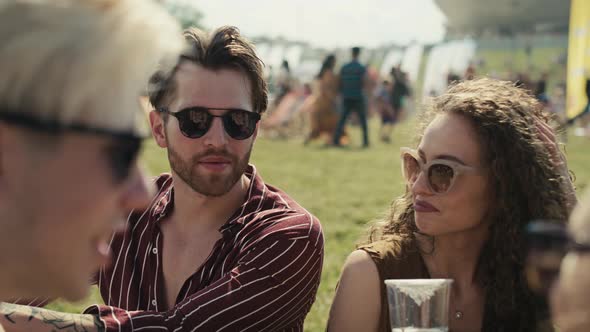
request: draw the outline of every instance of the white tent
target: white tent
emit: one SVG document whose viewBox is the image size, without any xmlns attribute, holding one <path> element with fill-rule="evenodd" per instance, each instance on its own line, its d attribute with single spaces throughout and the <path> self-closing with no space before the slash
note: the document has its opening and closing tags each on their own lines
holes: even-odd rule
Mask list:
<svg viewBox="0 0 590 332">
<path fill-rule="evenodd" d="M 260 43 L 255 45 L 256 52 L 258 56 L 267 66 L 269 65 L 268 60 L 268 56 L 270 51 L 271 45 L 267 43 Z"/>
<path fill-rule="evenodd" d="M 316 75 L 318 74 L 322 64 L 322 61 L 316 60 L 304 60 L 297 65 L 299 66 L 294 67 L 293 73 L 295 77 L 297 77 L 300 82 L 309 82 L 313 81 Z"/>
<path fill-rule="evenodd" d="M 269 51 L 267 57 L 268 55 L 267 63 L 272 66 L 275 71 L 279 69 L 284 59 L 286 46 L 280 44 L 278 45 L 272 45 Z"/>
<path fill-rule="evenodd" d="M 284 59 L 288 61 L 291 68 L 296 68 L 299 64 L 301 60 L 304 50 L 303 46 L 299 45 L 294 45 L 287 47 L 284 52 Z"/>
<path fill-rule="evenodd" d="M 435 95 L 442 94 L 447 87 L 447 79 L 449 74 L 453 73 L 462 77 L 470 63 L 473 59 L 475 54 L 476 46 L 474 40 L 462 40 L 452 41 L 442 44 L 436 46 L 431 49 L 429 56 L 425 74 L 423 92 L 424 96 Z"/>
<path fill-rule="evenodd" d="M 408 74 L 409 79 L 412 83 L 416 82 L 419 74 L 420 66 L 424 49 L 422 45 L 416 44 L 412 44 L 406 48 L 402 61 L 401 69 Z"/>
</svg>

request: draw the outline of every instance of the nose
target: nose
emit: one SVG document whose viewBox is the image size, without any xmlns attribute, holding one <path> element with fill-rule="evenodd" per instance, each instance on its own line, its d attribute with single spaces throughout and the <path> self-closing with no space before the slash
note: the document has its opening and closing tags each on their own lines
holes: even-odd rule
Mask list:
<svg viewBox="0 0 590 332">
<path fill-rule="evenodd" d="M 414 176 L 414 181 L 411 185 L 411 189 L 413 196 L 420 195 L 432 195 L 432 193 L 427 183 L 428 179 L 424 172 L 420 171 L 417 175 Z"/>
<path fill-rule="evenodd" d="M 214 117 L 212 121 L 209 131 L 205 134 L 204 139 L 204 143 L 209 146 L 218 148 L 227 145 L 227 137 L 223 126 L 222 119 L 218 117 Z"/>
</svg>

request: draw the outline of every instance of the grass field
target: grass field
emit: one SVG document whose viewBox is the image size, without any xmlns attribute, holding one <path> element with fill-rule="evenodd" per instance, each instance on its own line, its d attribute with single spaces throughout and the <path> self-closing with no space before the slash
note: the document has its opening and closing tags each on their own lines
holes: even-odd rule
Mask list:
<svg viewBox="0 0 590 332">
<path fill-rule="evenodd" d="M 320 143 L 303 148 L 302 140 L 296 139 L 288 141 L 259 138 L 254 149 L 252 160 L 266 181 L 283 189 L 321 220 L 325 235 L 325 256 L 322 280 L 316 301 L 306 321 L 306 331 L 323 331 L 341 266 L 348 254 L 354 249 L 354 245 L 363 235 L 368 223 L 386 212 L 391 199 L 402 193 L 402 186 L 398 156 L 399 146 L 411 144 L 414 133 L 412 123 L 407 123 L 396 129 L 392 145 L 378 142 L 375 135 L 378 123 L 371 122 L 372 144 L 370 149 L 364 150 L 356 148 L 360 143 L 360 132 L 354 128 L 351 132 L 352 147 L 344 149 L 323 148 Z M 590 182 L 590 155 L 588 151 L 590 147 L 590 140 L 577 137 L 570 137 L 567 146 L 569 165 L 577 177 L 576 184 L 580 190 Z M 167 169 L 167 160 L 163 151 L 151 143 L 144 152 L 143 160 L 154 175 Z M 52 304 L 50 308 L 79 313 L 87 304 L 101 302 L 94 288 L 91 296 L 81 303 L 72 304 L 59 301 Z"/>
</svg>

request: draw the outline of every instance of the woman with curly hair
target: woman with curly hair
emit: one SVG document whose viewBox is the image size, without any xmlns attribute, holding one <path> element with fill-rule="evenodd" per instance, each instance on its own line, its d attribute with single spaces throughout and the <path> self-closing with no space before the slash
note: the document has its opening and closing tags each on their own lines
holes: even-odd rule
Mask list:
<svg viewBox="0 0 590 332">
<path fill-rule="evenodd" d="M 443 95 L 434 99 L 426 111 L 417 149 L 402 149 L 402 167 L 407 186 L 406 194 L 393 201 L 389 215 L 372 228 L 368 241 L 351 254 L 345 263 L 330 315 L 329 331 L 390 331 L 388 305 L 384 279 L 441 278 L 453 278 L 449 315 L 450 331 L 537 331 L 537 323 L 544 314 L 527 285 L 524 273 L 525 250 L 524 229 L 527 222 L 537 218 L 566 220 L 576 200 L 565 161 L 556 143 L 555 136 L 537 101 L 512 83 L 488 79 L 479 79 L 454 85 Z"/>
</svg>

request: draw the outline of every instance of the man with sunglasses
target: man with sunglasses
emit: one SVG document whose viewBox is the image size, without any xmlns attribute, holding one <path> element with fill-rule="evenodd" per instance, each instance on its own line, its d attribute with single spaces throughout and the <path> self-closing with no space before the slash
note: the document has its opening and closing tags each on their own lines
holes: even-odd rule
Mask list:
<svg viewBox="0 0 590 332">
<path fill-rule="evenodd" d="M 257 132 L 260 115 L 267 107 L 266 84 L 262 75 L 262 63 L 257 57 L 251 44 L 241 36 L 235 27 L 223 27 L 209 35 L 193 28 L 184 33 L 188 48 L 171 72 L 158 72 L 151 78 L 150 101 L 155 108 L 150 114 L 152 133 L 158 145 L 167 150 L 172 174 L 162 174 L 157 180 L 158 194 L 148 209 L 129 215 L 127 232 L 113 237 L 110 246 L 113 252 L 113 265 L 102 267 L 96 278 L 105 305 L 92 306 L 85 313 L 97 315 L 108 331 L 302 331 L 305 317 L 314 301 L 319 282 L 323 258 L 323 235 L 318 220 L 282 191 L 264 182 L 253 165 L 248 163 Z M 83 325 L 89 331 L 96 331 L 89 325 Z"/>
<path fill-rule="evenodd" d="M 109 331 L 149 328 L 176 331 L 262 331 L 302 331 L 305 317 L 314 301 L 320 278 L 323 256 L 323 237 L 318 220 L 282 191 L 264 182 L 254 166 L 249 164 L 250 155 L 257 133 L 260 116 L 267 106 L 267 93 L 261 63 L 252 46 L 234 27 L 221 27 L 209 35 L 196 29 L 188 29 L 184 35 L 189 47 L 171 73 L 159 72 L 152 77 L 150 100 L 155 109 L 150 115 L 152 133 L 158 146 L 167 150 L 171 173 L 161 175 L 157 181 L 159 191 L 155 201 L 145 212 L 131 216 L 129 220 L 130 230 L 124 236 L 115 238 L 111 244 L 115 257 L 114 264 L 101 270 L 97 280 L 106 306 L 96 306 L 88 311 L 101 316 Z"/>
<path fill-rule="evenodd" d="M 176 56 L 181 47 L 177 23 L 155 4 L 142 0 L 90 0 L 86 1 L 68 0 L 20 0 L 0 2 L 0 149 L 0 247 L 2 251 L 0 279 L 0 300 L 43 297 L 63 297 L 69 300 L 80 300 L 87 294 L 89 277 L 101 266 L 110 262 L 109 240 L 113 231 L 119 228 L 131 210 L 145 208 L 149 203 L 150 195 L 145 179 L 137 165 L 137 157 L 142 139 L 138 95 L 149 75 L 164 56 Z M 61 329 L 67 325 L 73 330 L 85 324 L 97 328 L 104 325 L 96 316 L 86 315 L 73 318 L 55 312 L 50 319 L 45 310 L 7 304 L 0 304 L 2 323 L 8 331 L 17 323 L 34 320 L 42 329 Z"/>
</svg>

